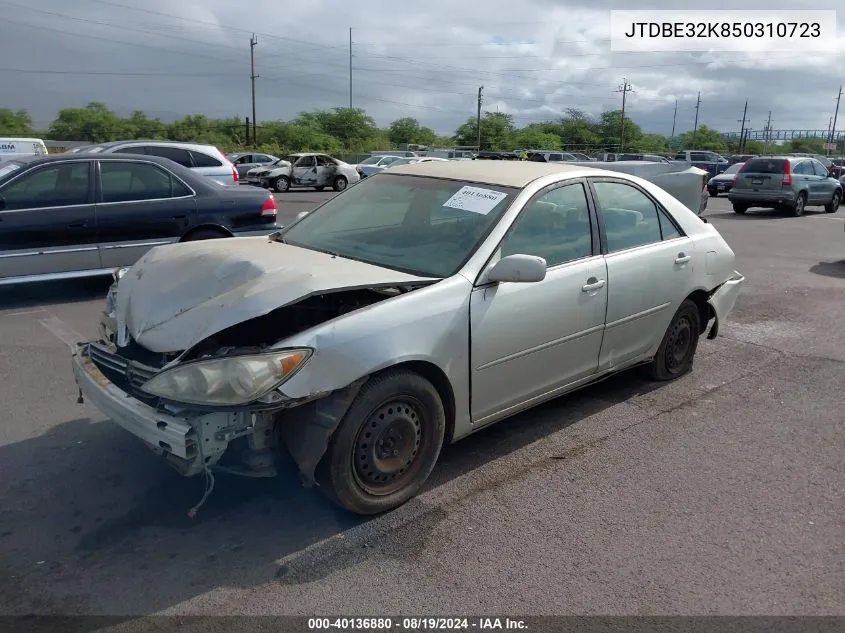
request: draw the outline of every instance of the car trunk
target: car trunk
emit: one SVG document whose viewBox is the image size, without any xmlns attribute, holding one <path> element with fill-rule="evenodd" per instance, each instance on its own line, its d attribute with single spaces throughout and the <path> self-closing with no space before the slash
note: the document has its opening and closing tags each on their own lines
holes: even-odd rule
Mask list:
<svg viewBox="0 0 845 633">
<path fill-rule="evenodd" d="M 739 172 L 734 182 L 733 189 L 749 189 L 757 191 L 781 191 L 784 186 L 785 177 L 791 173 L 791 167 L 788 160 L 777 158 L 760 158 L 747 161 L 743 168 Z"/>
</svg>

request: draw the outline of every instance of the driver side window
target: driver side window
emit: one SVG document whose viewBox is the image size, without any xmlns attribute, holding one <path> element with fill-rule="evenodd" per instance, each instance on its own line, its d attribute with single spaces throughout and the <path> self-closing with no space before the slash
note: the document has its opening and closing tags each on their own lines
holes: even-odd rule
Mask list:
<svg viewBox="0 0 845 633">
<path fill-rule="evenodd" d="M 315 165 L 315 156 L 306 156 L 301 158 L 295 163 L 294 167 L 299 168 L 309 168 Z"/>
<path fill-rule="evenodd" d="M 501 245 L 501 256 L 520 254 L 539 256 L 545 259 L 549 268 L 554 266 L 591 256 L 593 251 L 591 223 L 585 190 L 581 182 L 557 188 L 539 196 L 524 208 L 514 223 Z"/>
</svg>

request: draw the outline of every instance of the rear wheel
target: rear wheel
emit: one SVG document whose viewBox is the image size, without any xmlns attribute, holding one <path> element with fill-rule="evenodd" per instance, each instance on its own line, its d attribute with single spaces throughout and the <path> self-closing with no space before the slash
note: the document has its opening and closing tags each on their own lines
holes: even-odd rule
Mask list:
<svg viewBox="0 0 845 633">
<path fill-rule="evenodd" d="M 213 229 L 202 229 L 190 234 L 183 238 L 182 242 L 223 238 L 231 237 L 230 235 L 222 231 Z"/>
<path fill-rule="evenodd" d="M 445 434 L 445 411 L 440 396 L 432 384 L 418 374 L 393 369 L 371 379 L 364 385 L 340 424 L 318 469 L 319 486 L 331 500 L 349 511 L 363 515 L 371 515 L 390 510 L 406 502 L 416 494 L 430 475 L 440 454 Z"/>
<path fill-rule="evenodd" d="M 745 214 L 748 209 L 748 205 L 744 203 L 734 202 L 732 205 L 734 212 L 738 214 Z"/>
<path fill-rule="evenodd" d="M 717 197 L 718 195 L 718 193 L 716 189 L 712 188 L 708 188 L 708 192 L 711 197 Z"/>
<path fill-rule="evenodd" d="M 838 210 L 842 200 L 842 190 L 835 191 L 831 200 L 828 204 L 825 205 L 825 212 L 830 213 L 834 213 Z"/>
<path fill-rule="evenodd" d="M 805 193 L 802 192 L 798 194 L 795 202 L 790 209 L 790 213 L 795 217 L 798 217 L 802 215 L 804 211 L 806 205 L 807 197 Z"/>
<path fill-rule="evenodd" d="M 698 307 L 693 301 L 686 299 L 681 305 L 671 321 L 658 350 L 649 367 L 649 373 L 654 380 L 667 381 L 683 376 L 691 370 L 699 339 L 701 319 Z"/>
<path fill-rule="evenodd" d="M 334 191 L 339 192 L 345 190 L 348 184 L 348 179 L 344 176 L 337 176 L 333 182 L 333 187 Z"/>
</svg>

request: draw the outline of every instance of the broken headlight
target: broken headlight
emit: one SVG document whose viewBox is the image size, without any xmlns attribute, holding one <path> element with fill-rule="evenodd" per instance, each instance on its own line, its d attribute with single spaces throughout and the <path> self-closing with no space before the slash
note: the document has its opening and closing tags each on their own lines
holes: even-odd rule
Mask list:
<svg viewBox="0 0 845 633">
<path fill-rule="evenodd" d="M 313 354 L 311 349 L 288 349 L 253 355 L 234 356 L 194 362 L 176 367 L 158 374 L 141 387 L 142 391 L 176 402 L 203 405 L 242 405 L 251 403 L 293 376 Z"/>
</svg>

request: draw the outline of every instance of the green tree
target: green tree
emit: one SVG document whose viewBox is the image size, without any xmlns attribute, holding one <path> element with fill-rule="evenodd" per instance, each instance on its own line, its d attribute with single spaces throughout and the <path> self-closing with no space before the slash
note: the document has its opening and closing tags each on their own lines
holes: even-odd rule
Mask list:
<svg viewBox="0 0 845 633">
<path fill-rule="evenodd" d="M 622 129 L 622 115 L 621 110 L 602 112 L 598 125 L 598 132 L 600 136 L 603 147 L 611 151 L 627 151 L 638 146 L 643 134 L 642 129 L 627 116 L 625 116 L 624 139 L 624 146 L 620 148 L 620 144 Z"/>
<path fill-rule="evenodd" d="M 34 134 L 32 127 L 32 120 L 28 113 L 24 110 L 13 111 L 9 109 L 0 108 L 0 135 L 7 136 L 29 136 Z"/>
<path fill-rule="evenodd" d="M 315 113 L 314 117 L 323 132 L 338 139 L 345 149 L 352 151 L 362 151 L 365 144 L 373 138 L 377 129 L 375 122 L 362 108 L 335 108 L 330 111 L 324 111 Z"/>
<path fill-rule="evenodd" d="M 669 140 L 665 136 L 657 134 L 643 134 L 638 141 L 635 148 L 640 152 L 645 153 L 664 153 L 670 151 Z"/>
<path fill-rule="evenodd" d="M 803 153 L 822 154 L 825 152 L 824 147 L 824 140 L 815 138 L 808 138 L 804 139 L 794 139 L 787 143 L 781 148 L 778 150 L 786 153 Z"/>
<path fill-rule="evenodd" d="M 716 152 L 727 152 L 727 145 L 725 140 L 721 133 L 705 125 L 701 125 L 696 131 L 694 135 L 691 130 L 680 135 L 681 143 L 685 149 L 693 149 L 708 150 Z"/>
<path fill-rule="evenodd" d="M 100 143 L 134 136 L 133 131 L 128 122 L 113 113 L 103 102 L 92 102 L 83 108 L 65 108 L 59 111 L 57 118 L 52 123 L 48 131 L 48 136 L 54 140 L 67 140 L 88 141 L 92 143 Z"/>
<path fill-rule="evenodd" d="M 133 138 L 154 139 L 166 139 L 168 130 L 166 125 L 158 119 L 150 119 L 143 111 L 134 111 L 127 121 L 133 132 Z"/>
<path fill-rule="evenodd" d="M 405 144 L 418 142 L 415 140 L 421 129 L 417 119 L 410 117 L 405 117 L 396 120 L 391 123 L 388 128 L 388 134 L 390 142 L 395 145 Z"/>
<path fill-rule="evenodd" d="M 589 115 L 582 111 L 574 108 L 568 108 L 565 114 L 558 122 L 553 124 L 558 130 L 564 148 L 571 151 L 591 151 L 602 148 L 602 137 L 598 125 Z"/>
<path fill-rule="evenodd" d="M 513 149 L 513 134 L 515 130 L 512 115 L 498 112 L 486 112 L 481 121 L 481 150 L 502 150 Z M 455 140 L 458 145 L 467 146 L 475 146 L 477 142 L 478 127 L 476 117 L 471 117 L 462 125 L 458 129 L 455 134 Z"/>
<path fill-rule="evenodd" d="M 561 149 L 561 139 L 557 134 L 545 132 L 536 127 L 529 126 L 513 133 L 513 144 L 519 148 L 530 149 L 546 149 L 557 150 Z"/>
</svg>

